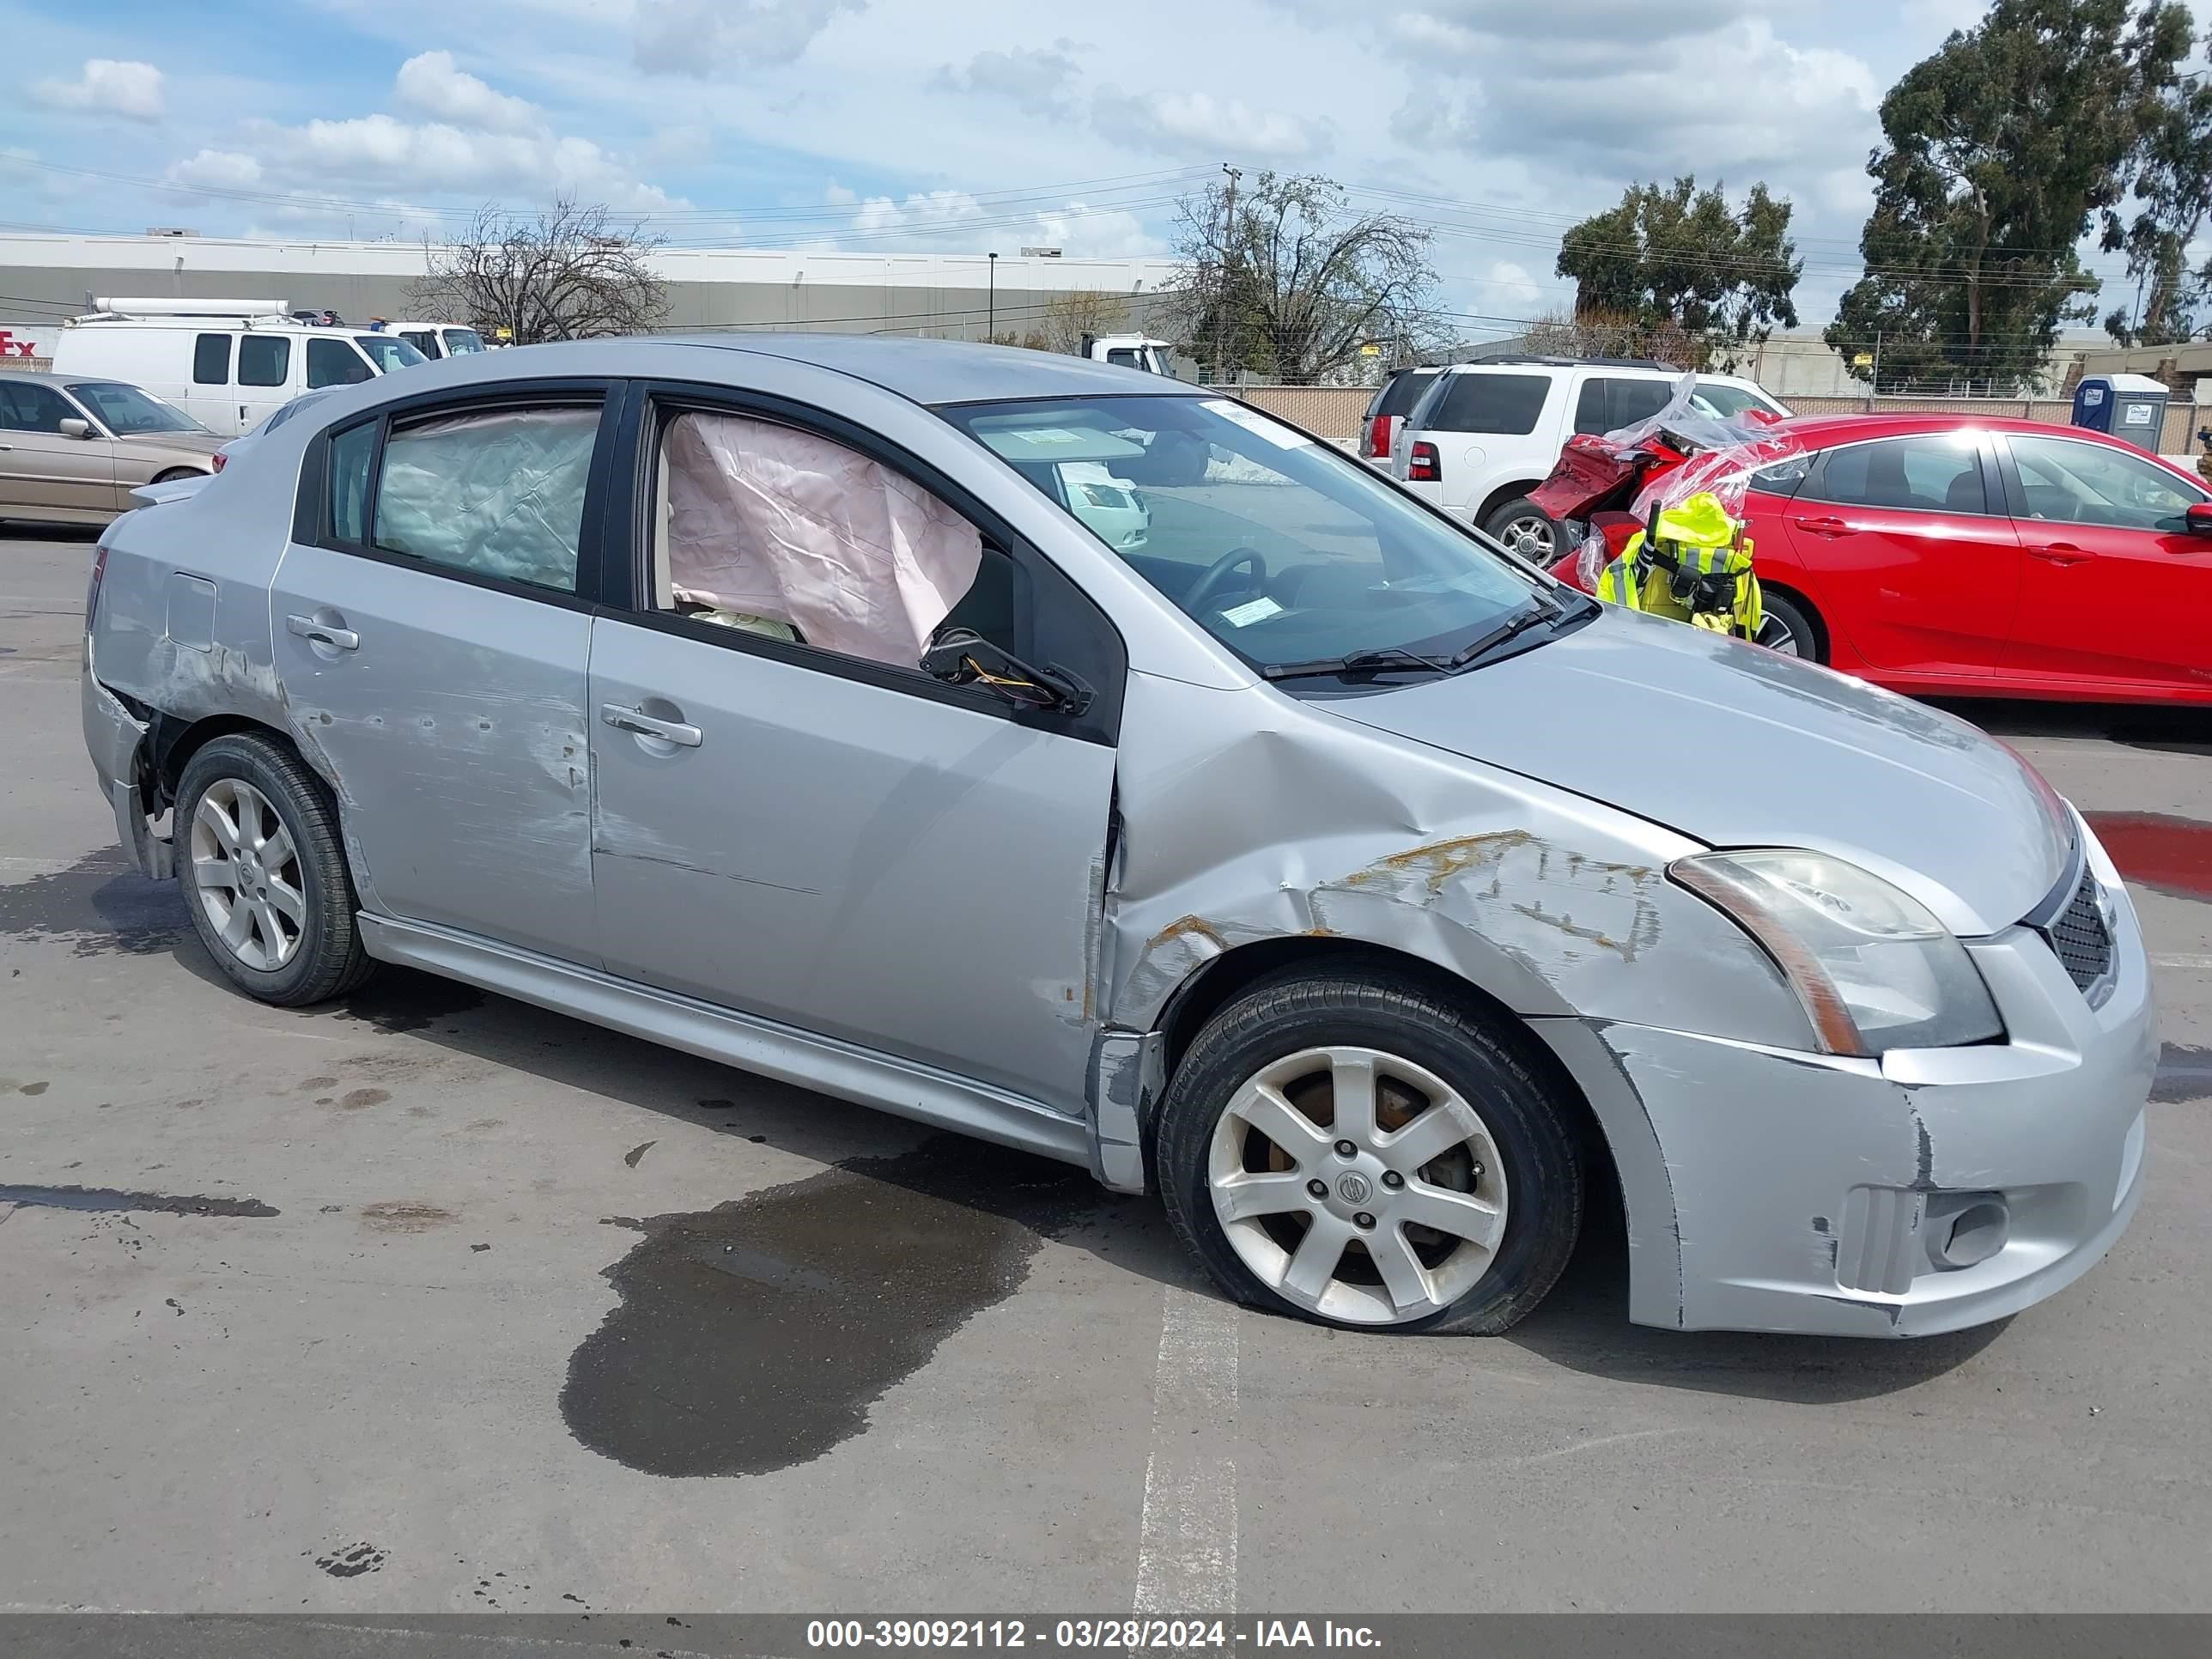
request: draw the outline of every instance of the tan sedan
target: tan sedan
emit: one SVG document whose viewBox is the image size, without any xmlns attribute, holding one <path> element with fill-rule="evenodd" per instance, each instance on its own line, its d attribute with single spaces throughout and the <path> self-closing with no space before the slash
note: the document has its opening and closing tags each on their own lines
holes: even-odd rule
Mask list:
<svg viewBox="0 0 2212 1659">
<path fill-rule="evenodd" d="M 177 408 L 124 382 L 0 373 L 0 519 L 102 525 L 131 506 L 129 492 L 140 484 L 214 472 L 219 439 Z"/>
</svg>

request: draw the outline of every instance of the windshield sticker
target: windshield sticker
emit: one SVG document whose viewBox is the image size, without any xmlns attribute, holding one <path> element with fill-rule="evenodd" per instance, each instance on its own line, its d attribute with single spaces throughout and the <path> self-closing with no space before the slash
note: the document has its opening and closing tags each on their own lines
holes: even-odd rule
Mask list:
<svg viewBox="0 0 2212 1659">
<path fill-rule="evenodd" d="M 1263 596 L 1219 613 L 1224 621 L 1235 628 L 1242 629 L 1267 619 L 1280 613 L 1285 608 L 1270 597 Z"/>
<path fill-rule="evenodd" d="M 1204 409 L 1233 422 L 1278 447 L 1287 450 L 1310 447 L 1312 442 L 1307 436 L 1256 411 L 1227 400 L 1210 399 L 1200 404 Z"/>
</svg>

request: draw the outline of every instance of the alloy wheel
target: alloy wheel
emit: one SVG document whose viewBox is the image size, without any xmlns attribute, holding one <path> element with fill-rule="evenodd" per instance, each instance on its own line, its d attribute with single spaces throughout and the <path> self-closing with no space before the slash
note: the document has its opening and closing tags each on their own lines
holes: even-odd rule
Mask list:
<svg viewBox="0 0 2212 1659">
<path fill-rule="evenodd" d="M 1308 1311 L 1346 1323 L 1389 1326 L 1430 1316 L 1456 1303 L 1487 1273 L 1505 1236 L 1509 1194 L 1497 1145 L 1476 1108 L 1442 1079 L 1405 1059 L 1372 1048 L 1331 1047 L 1304 1049 L 1267 1065 L 1237 1089 L 1216 1125 L 1209 1149 L 1208 1189 L 1224 1234 L 1247 1268 L 1267 1288 Z"/>
<path fill-rule="evenodd" d="M 264 972 L 280 968 L 297 952 L 305 927 L 306 902 L 298 855 L 289 832 L 267 797 L 248 782 L 223 777 L 207 787 L 190 825 L 190 855 L 198 897 L 221 941 L 244 965 Z"/>
<path fill-rule="evenodd" d="M 1787 623 L 1770 613 L 1765 617 L 1756 638 L 1756 642 L 1780 654 L 1794 657 L 1807 655 L 1795 630 Z"/>
<path fill-rule="evenodd" d="M 1527 560 L 1537 562 L 1547 562 L 1553 556 L 1556 540 L 1554 527 L 1549 520 L 1534 514 L 1514 517 L 1502 526 L 1498 538 L 1509 550 Z"/>
</svg>

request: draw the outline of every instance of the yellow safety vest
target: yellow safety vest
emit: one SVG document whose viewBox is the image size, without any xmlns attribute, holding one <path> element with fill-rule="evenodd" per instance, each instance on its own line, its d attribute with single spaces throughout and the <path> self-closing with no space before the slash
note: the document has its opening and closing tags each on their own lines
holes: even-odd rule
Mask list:
<svg viewBox="0 0 2212 1659">
<path fill-rule="evenodd" d="M 1678 518 L 1680 509 L 1661 514 L 1658 557 L 1644 556 L 1645 532 L 1640 529 L 1632 536 L 1620 556 L 1601 572 L 1595 590 L 1599 599 L 1716 631 L 1755 640 L 1763 622 L 1763 605 L 1753 564 L 1753 542 L 1736 534 L 1732 520 L 1714 520 L 1717 501 L 1703 512 L 1700 496 L 1683 504 L 1690 512 Z M 1732 583 L 1705 583 L 1701 594 L 1698 579 L 1717 575 L 1733 578 Z M 1679 539 L 1665 532 L 1679 528 L 1696 538 Z M 1717 609 L 1707 602 L 1717 588 L 1723 599 Z M 1726 524 L 1726 542 L 1718 540 Z"/>
</svg>

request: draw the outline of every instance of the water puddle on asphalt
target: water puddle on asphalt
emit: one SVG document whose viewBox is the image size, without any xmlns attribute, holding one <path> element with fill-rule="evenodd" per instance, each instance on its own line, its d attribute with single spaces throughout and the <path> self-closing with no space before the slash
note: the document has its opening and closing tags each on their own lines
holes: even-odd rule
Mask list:
<svg viewBox="0 0 2212 1659">
<path fill-rule="evenodd" d="M 2087 819 L 2124 877 L 2156 890 L 2187 898 L 2212 902 L 2212 824 L 2164 813 L 2087 813 Z"/>
<path fill-rule="evenodd" d="M 1081 1170 L 956 1136 L 940 1136 L 900 1157 L 858 1159 L 703 1212 L 611 1221 L 643 1237 L 607 1273 L 621 1301 L 573 1355 L 559 1404 L 570 1431 L 583 1445 L 643 1473 L 671 1477 L 757 1474 L 809 1462 L 865 1429 L 872 1404 L 926 1364 L 948 1334 L 1019 1287 L 1039 1244 L 1111 1200 Z"/>
<path fill-rule="evenodd" d="M 32 1186 L 0 1184 L 0 1206 L 11 1205 L 96 1212 L 143 1212 L 253 1218 L 276 1218 L 281 1212 L 257 1200 L 198 1195 L 175 1195 L 73 1186 Z"/>
</svg>

